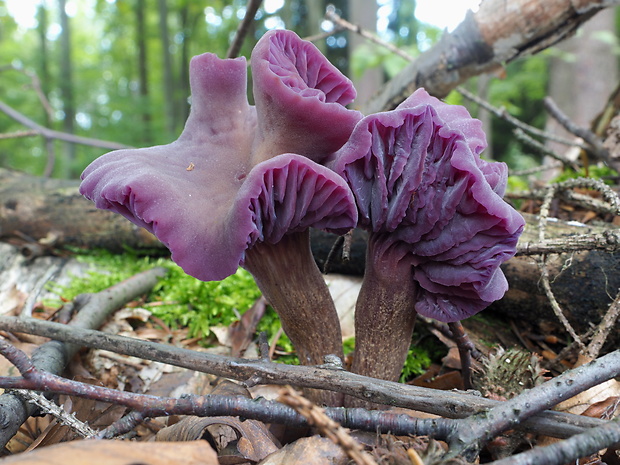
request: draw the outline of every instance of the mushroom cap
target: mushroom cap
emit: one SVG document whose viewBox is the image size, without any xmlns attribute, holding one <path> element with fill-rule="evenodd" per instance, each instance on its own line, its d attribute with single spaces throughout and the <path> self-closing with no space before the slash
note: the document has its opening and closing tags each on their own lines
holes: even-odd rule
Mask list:
<svg viewBox="0 0 620 465">
<path fill-rule="evenodd" d="M 257 129 L 258 121 L 274 108 L 267 106 L 261 110 L 249 105 L 246 96 L 246 62 L 244 58 L 222 60 L 208 53 L 193 58 L 190 65 L 190 81 L 192 92 L 192 108 L 184 129 L 178 140 L 166 145 L 140 149 L 128 149 L 111 152 L 97 159 L 83 171 L 80 192 L 95 203 L 98 208 L 114 211 L 152 232 L 171 250 L 173 259 L 189 274 L 201 280 L 220 280 L 235 272 L 244 259 L 246 249 L 258 241 L 277 243 L 285 234 L 301 231 L 311 226 L 342 233 L 356 226 L 357 212 L 351 192 L 343 179 L 330 170 L 299 154 L 279 152 L 288 146 L 303 147 L 296 134 L 292 134 L 290 144 L 286 142 L 287 133 L 284 129 L 277 147 L 271 148 Z M 256 150 L 272 154 L 263 161 L 251 159 Z M 325 114 L 317 111 L 316 119 L 324 118 Z"/>
<path fill-rule="evenodd" d="M 344 107 L 354 100 L 356 93 L 351 81 L 326 59 L 314 44 L 300 39 L 293 31 L 275 30 L 266 33 L 257 44 L 252 53 L 251 64 L 253 75 L 253 93 L 257 110 L 261 116 L 259 120 L 259 132 L 268 147 L 273 148 L 285 145 L 283 151 L 301 154 L 321 163 L 328 155 L 341 147 L 347 140 L 356 123 L 362 118 L 362 114 Z"/>
<path fill-rule="evenodd" d="M 359 225 L 370 231 L 376 241 L 382 241 L 376 260 L 390 260 L 411 266 L 412 274 L 420 289 L 415 308 L 419 314 L 447 322 L 457 321 L 476 313 L 504 295 L 508 284 L 498 265 L 515 254 L 517 242 L 524 225 L 523 217 L 502 199 L 507 179 L 507 169 L 504 163 L 490 163 L 478 158 L 486 142 L 480 123 L 472 119 L 464 108 L 445 104 L 429 96 L 423 89 L 419 89 L 400 107 L 393 111 L 367 116 L 359 122 L 348 141 L 326 164 L 345 179 L 354 193 L 359 213 Z"/>
</svg>

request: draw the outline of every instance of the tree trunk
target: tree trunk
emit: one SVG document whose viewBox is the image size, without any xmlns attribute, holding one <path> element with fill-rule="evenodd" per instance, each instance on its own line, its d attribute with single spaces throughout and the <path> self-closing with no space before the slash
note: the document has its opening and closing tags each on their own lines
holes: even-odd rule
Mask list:
<svg viewBox="0 0 620 465">
<path fill-rule="evenodd" d="M 163 72 L 164 80 L 163 80 L 165 103 L 165 116 L 167 136 L 171 137 L 175 134 L 176 124 L 177 124 L 175 110 L 176 106 L 175 103 L 174 80 L 172 63 L 172 59 L 170 51 L 170 42 L 168 28 L 168 9 L 166 0 L 158 0 L 160 38 L 162 45 L 162 54 Z"/>
<path fill-rule="evenodd" d="M 60 85 L 64 116 L 63 121 L 63 131 L 70 134 L 75 133 L 75 118 L 76 114 L 73 89 L 73 69 L 71 47 L 71 34 L 69 18 L 66 12 L 66 0 L 58 0 L 59 15 L 62 31 L 60 37 L 61 52 L 60 69 Z M 71 143 L 66 143 L 66 159 L 61 163 L 62 171 L 62 177 L 69 178 L 76 176 L 78 174 L 75 170 L 74 164 L 76 149 L 75 145 Z"/>
<path fill-rule="evenodd" d="M 369 2 L 365 0 L 349 0 L 349 16 L 352 23 L 357 25 L 376 34 L 377 16 L 377 6 L 376 2 Z M 363 75 L 358 77 L 349 72 L 348 75 L 352 77 L 353 83 L 357 92 L 357 100 L 361 102 L 365 102 L 369 100 L 374 93 L 379 89 L 383 82 L 383 72 L 381 67 L 374 67 L 366 69 Z M 348 37 L 349 69 L 351 69 L 351 59 L 356 49 L 360 46 L 368 42 L 358 34 L 348 31 Z"/>
<path fill-rule="evenodd" d="M 151 118 L 149 93 L 148 72 L 147 41 L 145 14 L 145 0 L 137 0 L 136 7 L 136 41 L 138 48 L 138 72 L 139 86 L 140 104 L 142 108 L 142 127 L 141 142 L 145 144 L 151 143 Z"/>
<path fill-rule="evenodd" d="M 580 36 L 569 39 L 558 46 L 557 53 L 550 58 L 549 79 L 549 95 L 563 112 L 578 126 L 589 127 L 602 108 L 618 83 L 618 61 L 613 44 L 600 38 L 602 33 L 615 37 L 615 9 L 608 9 L 598 13 L 582 27 Z M 569 133 L 553 118 L 548 118 L 545 128 L 548 132 L 570 138 L 576 137 Z M 549 140 L 546 145 L 557 153 L 566 154 L 566 146 Z M 558 175 L 557 170 L 550 170 L 545 173 L 545 179 L 550 179 Z M 605 78 L 593 79 L 592 76 L 600 76 Z M 578 155 L 578 151 L 574 151 L 573 159 Z"/>
<path fill-rule="evenodd" d="M 46 253 L 47 249 L 51 250 L 68 246 L 91 248 L 104 248 L 119 252 L 126 246 L 134 248 L 139 247 L 163 247 L 156 238 L 145 230 L 134 225 L 119 215 L 106 211 L 96 209 L 92 203 L 78 193 L 79 181 L 40 178 L 0 168 L 0 240 L 19 241 L 23 246 L 23 253 L 31 255 Z"/>
</svg>

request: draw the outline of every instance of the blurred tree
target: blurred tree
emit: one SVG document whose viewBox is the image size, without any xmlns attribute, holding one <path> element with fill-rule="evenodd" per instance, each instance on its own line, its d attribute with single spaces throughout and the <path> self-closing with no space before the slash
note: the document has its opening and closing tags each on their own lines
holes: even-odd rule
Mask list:
<svg viewBox="0 0 620 465">
<path fill-rule="evenodd" d="M 66 0 L 58 0 L 58 10 L 60 21 L 61 30 L 60 37 L 61 44 L 60 55 L 60 93 L 62 102 L 63 120 L 63 130 L 68 133 L 73 134 L 75 131 L 75 121 L 76 113 L 74 97 L 73 69 L 72 56 L 71 31 L 69 18 L 66 9 Z M 76 145 L 67 143 L 65 148 L 66 152 L 66 157 L 63 163 L 61 163 L 62 177 L 72 177 L 77 174 L 72 168 L 76 155 Z"/>
<path fill-rule="evenodd" d="M 138 52 L 139 93 L 141 98 L 142 118 L 143 124 L 141 138 L 146 144 L 151 139 L 151 112 L 149 98 L 148 60 L 148 55 L 147 44 L 145 0 L 136 0 L 135 12 L 136 16 L 136 41 Z"/>
</svg>

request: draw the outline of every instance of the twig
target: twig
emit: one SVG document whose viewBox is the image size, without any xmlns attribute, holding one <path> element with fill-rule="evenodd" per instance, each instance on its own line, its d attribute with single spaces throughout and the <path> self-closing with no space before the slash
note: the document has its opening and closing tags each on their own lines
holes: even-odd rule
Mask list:
<svg viewBox="0 0 620 465">
<path fill-rule="evenodd" d="M 589 178 L 577 178 L 558 183 L 553 184 L 548 187 L 540 209 L 539 218 L 539 241 L 543 242 L 545 238 L 546 225 L 550 206 L 555 194 L 560 190 L 576 188 L 586 188 L 598 190 L 610 205 L 615 214 L 620 214 L 620 199 L 617 194 L 601 181 Z M 541 282 L 554 312 L 567 331 L 579 346 L 583 354 L 589 353 L 586 346 L 569 323 L 553 294 L 549 280 L 549 276 L 547 266 L 547 255 L 543 253 L 539 262 L 539 266 L 541 270 Z"/>
<path fill-rule="evenodd" d="M 604 146 L 602 140 L 591 131 L 589 129 L 581 127 L 572 122 L 569 117 L 560 110 L 551 97 L 548 96 L 544 98 L 543 102 L 546 109 L 552 117 L 558 121 L 566 130 L 587 142 L 589 146 L 585 150 L 593 154 L 610 166 L 613 164 L 608 150 Z"/>
<path fill-rule="evenodd" d="M 542 254 L 538 262 L 541 273 L 541 282 L 546 295 L 551 305 L 553 312 L 573 339 L 579 346 L 582 350 L 585 350 L 585 346 L 564 314 L 552 291 L 549 280 L 549 274 L 547 266 L 547 254 Z M 545 240 L 546 225 L 549 212 L 550 205 L 560 184 L 554 184 L 549 187 L 542 204 L 540 208 L 539 217 L 539 241 L 541 242 Z"/>
<path fill-rule="evenodd" d="M 515 170 L 509 169 L 509 176 L 524 176 L 538 173 L 544 171 L 560 168 L 564 166 L 562 162 L 556 161 L 551 163 L 530 168 L 521 170 Z"/>
<path fill-rule="evenodd" d="M 263 0 L 248 0 L 244 17 L 239 25 L 234 38 L 227 52 L 226 57 L 229 58 L 234 58 L 238 56 L 244 41 L 250 29 L 250 26 L 254 20 L 256 14 Z"/>
<path fill-rule="evenodd" d="M 342 28 L 355 33 L 368 40 L 385 48 L 393 53 L 410 62 L 414 60 L 414 57 L 413 57 L 399 48 L 383 40 L 368 30 L 347 21 L 337 14 L 333 5 L 331 5 L 326 8 L 325 18 L 335 23 Z"/>
<path fill-rule="evenodd" d="M 489 465 L 552 465 L 568 463 L 580 463 L 578 459 L 595 453 L 612 445 L 620 442 L 620 418 L 604 425 L 587 431 L 560 442 L 554 443 L 544 447 L 537 447 L 531 450 L 499 460 L 490 463 Z"/>
<path fill-rule="evenodd" d="M 517 255 L 555 254 L 566 253 L 584 250 L 601 250 L 613 253 L 620 250 L 620 231 L 616 230 L 608 230 L 601 233 L 577 235 L 554 239 L 548 239 L 538 242 L 525 242 L 517 244 Z"/>
<path fill-rule="evenodd" d="M 594 211 L 603 214 L 617 214 L 614 207 L 605 202 L 587 195 L 582 194 L 570 191 L 562 191 L 557 194 L 562 200 L 570 204 Z M 538 189 L 533 191 L 506 193 L 504 198 L 513 199 L 522 199 L 543 200 L 546 192 L 546 189 Z"/>
<path fill-rule="evenodd" d="M 329 274 L 331 269 L 331 265 L 338 251 L 344 243 L 344 236 L 338 236 L 332 245 L 325 261 L 323 268 L 323 274 Z"/>
<path fill-rule="evenodd" d="M 463 87 L 460 86 L 455 89 L 467 99 L 477 104 L 497 117 L 510 123 L 517 128 L 518 128 L 527 133 L 568 146 L 575 146 L 585 150 L 589 150 L 589 147 L 577 141 L 558 136 L 542 130 L 527 124 L 514 117 L 503 108 L 497 108 L 486 101 L 480 98 Z"/>
<path fill-rule="evenodd" d="M 458 349 L 461 363 L 461 374 L 462 376 L 464 389 L 468 390 L 472 388 L 472 361 L 471 363 L 472 353 L 475 349 L 474 345 L 467 335 L 461 322 L 455 322 L 447 324 L 451 331 L 453 340 L 455 341 Z"/>
<path fill-rule="evenodd" d="M 21 319 L 13 317 L 0 317 L 0 328 L 12 332 L 23 332 L 79 344 L 83 346 L 116 352 L 208 373 L 232 379 L 245 380 L 255 376 L 263 383 L 280 384 L 290 384 L 301 387 L 332 390 L 373 402 L 418 410 L 450 418 L 463 418 L 497 405 L 497 401 L 456 392 L 441 391 L 365 377 L 342 370 L 324 369 L 316 367 L 294 366 L 267 361 L 238 359 L 193 351 L 172 346 L 107 334 L 96 331 L 73 328 L 61 324 L 31 319 Z M 601 425 L 601 420 L 558 412 L 547 411 L 524 423 L 519 428 L 555 437 L 568 437 L 586 428 Z"/>
<path fill-rule="evenodd" d="M 13 65 L 7 65 L 0 67 L 0 72 L 11 70 L 16 71 L 23 74 L 29 78 L 31 82 L 31 86 L 34 90 L 46 113 L 47 119 L 49 124 L 54 118 L 54 110 L 49 100 L 43 91 L 40 80 L 38 76 L 35 72 L 26 70 L 20 67 L 17 67 Z"/>
<path fill-rule="evenodd" d="M 316 42 L 324 39 L 345 30 L 342 26 L 337 26 L 332 29 L 328 31 L 319 33 L 309 36 L 304 37 L 303 39 L 310 42 Z"/>
<path fill-rule="evenodd" d="M 66 379 L 50 373 L 36 369 L 24 353 L 0 338 L 0 353 L 18 368 L 23 377 L 0 377 L 0 386 L 15 389 L 43 390 L 60 394 L 70 395 L 126 406 L 140 413 L 126 416 L 123 425 L 117 425 L 117 431 L 126 430 L 127 426 L 133 425 L 142 418 L 176 415 L 214 416 L 240 416 L 270 423 L 283 423 L 289 425 L 308 426 L 305 418 L 293 409 L 278 402 L 259 399 L 251 399 L 239 396 L 210 395 L 204 396 L 187 395 L 179 398 L 161 397 L 122 391 Z M 415 419 L 408 415 L 361 409 L 326 408 L 325 412 L 334 421 L 351 428 L 397 434 L 429 435 L 441 439 L 446 439 L 452 430 L 455 420 L 441 419 Z"/>
<path fill-rule="evenodd" d="M 55 139 L 73 143 L 108 149 L 118 149 L 131 148 L 130 146 L 124 145 L 119 143 L 84 137 L 52 130 L 42 126 L 32 120 L 0 100 L 0 110 L 8 116 L 27 127 L 35 131 L 40 135 L 48 139 Z"/>
<path fill-rule="evenodd" d="M 615 325 L 620 313 L 620 293 L 619 291 L 614 300 L 609 307 L 606 313 L 599 324 L 586 350 L 586 355 L 592 359 L 597 358 L 608 336 L 613 328 L 618 329 Z"/>
<path fill-rule="evenodd" d="M 363 449 L 361 445 L 350 436 L 347 430 L 327 416 L 324 410 L 303 397 L 297 394 L 290 386 L 286 386 L 281 392 L 278 399 L 280 402 L 294 409 L 306 419 L 309 425 L 316 427 L 320 434 L 326 437 L 336 444 L 340 446 L 350 459 L 358 465 L 377 465 L 374 459 L 367 453 Z"/>
<path fill-rule="evenodd" d="M 32 130 L 26 130 L 22 131 L 18 131 L 9 133 L 0 133 L 0 140 L 27 137 L 34 136 L 40 134 L 36 131 Z"/>
<path fill-rule="evenodd" d="M 562 165 L 571 167 L 575 172 L 579 172 L 579 166 L 574 162 L 548 148 L 537 140 L 533 138 L 526 133 L 522 129 L 517 128 L 513 132 L 516 138 L 524 143 L 534 149 L 541 154 L 548 156 L 560 162 Z"/>
<path fill-rule="evenodd" d="M 62 425 L 67 426 L 84 438 L 89 438 L 97 435 L 97 431 L 78 419 L 73 415 L 67 412 L 59 406 L 46 398 L 42 395 L 29 390 L 18 389 L 11 391 L 14 393 L 25 399 L 29 402 L 37 406 L 44 414 L 48 414 L 54 416 Z"/>
</svg>

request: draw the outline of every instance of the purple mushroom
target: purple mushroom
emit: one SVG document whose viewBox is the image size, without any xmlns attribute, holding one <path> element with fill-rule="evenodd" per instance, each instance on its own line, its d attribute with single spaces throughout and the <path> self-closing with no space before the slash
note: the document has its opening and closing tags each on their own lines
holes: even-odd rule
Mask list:
<svg viewBox="0 0 620 465">
<path fill-rule="evenodd" d="M 346 180 L 355 195 L 359 216 L 359 226 L 369 231 L 365 277 L 356 307 L 356 350 L 352 370 L 360 374 L 391 380 L 398 379 L 410 345 L 416 313 L 445 322 L 455 322 L 471 316 L 503 296 L 508 284 L 498 265 L 514 255 L 518 238 L 524 226 L 524 218 L 502 199 L 507 179 L 506 166 L 501 163 L 488 163 L 478 156 L 487 144 L 480 122 L 471 118 L 463 107 L 447 105 L 420 89 L 393 111 L 367 116 L 358 123 L 347 143 L 326 164 Z"/>
<path fill-rule="evenodd" d="M 152 232 L 171 250 L 173 259 L 189 274 L 203 281 L 220 280 L 232 274 L 241 264 L 252 273 L 265 296 L 279 315 L 284 329 L 294 345 L 303 364 L 322 364 L 324 355 L 332 353 L 342 356 L 342 342 L 338 317 L 327 288 L 310 252 L 308 228 L 312 226 L 342 234 L 356 225 L 357 211 L 350 189 L 341 177 L 319 163 L 344 144 L 362 115 L 345 107 L 355 96 L 351 82 L 334 68 L 314 46 L 288 31 L 271 31 L 258 42 L 251 59 L 256 107 L 249 106 L 246 95 L 246 62 L 244 58 L 222 60 L 208 53 L 193 58 L 190 65 L 192 100 L 191 112 L 181 136 L 171 144 L 149 148 L 111 152 L 94 161 L 84 172 L 81 192 L 100 208 L 114 211 Z"/>
</svg>

